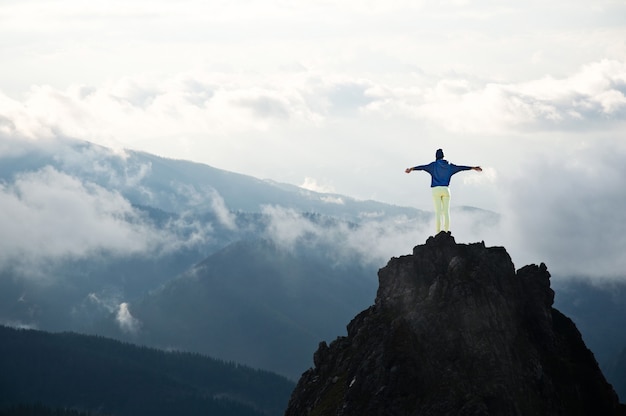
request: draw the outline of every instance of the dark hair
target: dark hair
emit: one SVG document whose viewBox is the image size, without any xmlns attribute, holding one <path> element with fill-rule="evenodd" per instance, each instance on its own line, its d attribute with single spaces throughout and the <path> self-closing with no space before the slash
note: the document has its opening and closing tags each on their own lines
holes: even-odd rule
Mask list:
<svg viewBox="0 0 626 416">
<path fill-rule="evenodd" d="M 444 154 L 442 149 L 437 149 L 436 154 L 436 158 L 437 160 L 442 159 L 444 158 Z"/>
</svg>

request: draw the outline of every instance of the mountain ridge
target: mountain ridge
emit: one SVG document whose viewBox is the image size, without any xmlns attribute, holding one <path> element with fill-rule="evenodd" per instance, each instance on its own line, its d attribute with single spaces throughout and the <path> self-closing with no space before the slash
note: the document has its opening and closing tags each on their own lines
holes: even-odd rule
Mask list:
<svg viewBox="0 0 626 416">
<path fill-rule="evenodd" d="M 234 243 L 214 254 L 132 306 L 131 311 L 142 324 L 138 337 L 145 343 L 163 348 L 174 342 L 176 347 L 194 351 L 204 351 L 209 355 L 239 362 L 255 367 L 269 368 L 278 373 L 295 379 L 306 369 L 318 339 L 331 339 L 345 331 L 341 318 L 349 318 L 373 295 L 372 284 L 367 277 L 375 273 L 374 267 L 363 267 L 358 264 L 333 266 L 324 255 L 313 250 L 307 251 L 307 245 L 285 250 L 268 240 L 247 240 Z M 244 346 L 255 345 L 254 351 L 247 351 Z M 118 337 L 122 335 L 114 331 L 109 335 Z M 206 319 L 198 320 L 203 315 Z"/>
<path fill-rule="evenodd" d="M 626 407 L 620 404 L 612 386 L 607 382 L 573 322 L 552 307 L 554 296 L 545 264 L 524 266 L 516 271 L 504 247 L 486 247 L 484 243 L 458 244 L 450 234 L 443 232 L 414 248 L 413 254 L 393 258 L 379 272 L 379 287 L 374 305 L 360 313 L 348 324 L 348 336 L 338 338 L 329 345 L 322 341 L 314 355 L 314 367 L 304 373 L 292 395 L 285 416 L 358 415 L 420 416 L 425 415 L 526 415 L 533 414 L 572 415 L 625 415 Z"/>
</svg>

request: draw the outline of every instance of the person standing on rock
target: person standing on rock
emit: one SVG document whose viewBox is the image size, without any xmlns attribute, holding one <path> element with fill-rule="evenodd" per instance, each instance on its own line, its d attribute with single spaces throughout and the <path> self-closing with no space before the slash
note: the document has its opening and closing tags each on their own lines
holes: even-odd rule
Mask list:
<svg viewBox="0 0 626 416">
<path fill-rule="evenodd" d="M 467 170 L 473 170 L 481 172 L 482 168 L 479 166 L 472 167 L 455 165 L 450 163 L 444 159 L 444 154 L 442 149 L 437 149 L 436 154 L 436 160 L 426 165 L 421 165 L 412 167 L 405 170 L 407 174 L 415 170 L 422 170 L 428 172 L 431 176 L 431 187 L 435 209 L 436 223 L 436 231 L 438 234 L 441 230 L 441 222 L 442 216 L 444 221 L 444 231 L 449 232 L 450 218 L 449 211 L 450 195 L 449 184 L 452 176 L 459 172 Z"/>
</svg>

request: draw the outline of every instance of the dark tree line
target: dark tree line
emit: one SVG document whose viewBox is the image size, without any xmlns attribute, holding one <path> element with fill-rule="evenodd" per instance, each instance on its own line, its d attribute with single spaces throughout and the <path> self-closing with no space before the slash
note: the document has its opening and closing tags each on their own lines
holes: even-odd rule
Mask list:
<svg viewBox="0 0 626 416">
<path fill-rule="evenodd" d="M 28 405 L 26 404 L 18 404 L 5 409 L 0 409 L 0 416 L 106 416 L 89 412 L 85 412 L 72 409 L 59 409 L 61 408 L 53 409 L 41 404 Z"/>
<path fill-rule="evenodd" d="M 294 385 L 291 381 L 275 374 L 190 353 L 170 352 L 123 343 L 100 337 L 70 333 L 52 334 L 44 332 L 0 327 L 0 409 L 18 409 L 21 403 L 42 403 L 52 409 L 83 409 L 94 414 L 114 414 L 118 416 L 164 415 L 181 414 L 187 415 L 244 416 L 282 415 Z"/>
</svg>

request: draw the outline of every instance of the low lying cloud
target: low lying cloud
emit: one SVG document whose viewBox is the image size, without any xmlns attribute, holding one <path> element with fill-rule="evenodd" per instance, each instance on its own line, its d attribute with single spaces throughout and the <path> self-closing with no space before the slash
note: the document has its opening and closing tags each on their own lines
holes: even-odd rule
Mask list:
<svg viewBox="0 0 626 416">
<path fill-rule="evenodd" d="M 626 279 L 626 223 L 626 189 L 621 181 L 626 177 L 626 149 L 612 141 L 597 140 L 584 148 L 566 148 L 559 154 L 547 154 L 528 161 L 522 176 L 512 178 L 506 182 L 506 209 L 502 214 L 507 239 L 526 258 L 534 256 L 535 262 L 544 261 L 553 272 L 563 276 L 585 276 Z"/>
<path fill-rule="evenodd" d="M 487 184 L 491 184 L 497 182 L 498 178 L 498 173 L 496 169 L 492 167 L 485 167 L 480 175 L 466 175 L 461 177 L 463 184 L 480 185 Z"/>
<path fill-rule="evenodd" d="M 272 240 L 285 249 L 289 250 L 306 237 L 315 237 L 320 235 L 322 231 L 320 227 L 308 220 L 300 213 L 292 209 L 278 206 L 263 206 L 262 211 L 269 219 L 267 230 L 268 235 Z"/>
<path fill-rule="evenodd" d="M 84 183 L 49 166 L 36 172 L 24 173 L 17 177 L 14 183 L 0 185 L 0 204 L 3 208 L 3 214 L 0 218 L 0 227 L 4 234 L 13 237 L 4 239 L 0 245 L 3 258 L 12 257 L 28 256 L 32 253 L 44 258 L 79 257 L 91 252 L 102 250 L 123 253 L 137 253 L 148 249 L 154 236 L 151 230 L 143 224 L 138 214 L 125 199 L 116 192 L 112 192 L 91 183 Z"/>
<path fill-rule="evenodd" d="M 215 189 L 210 192 L 211 206 L 219 222 L 225 227 L 230 230 L 234 230 L 237 228 L 235 215 L 233 214 L 227 206 L 223 198 Z"/>
<path fill-rule="evenodd" d="M 302 188 L 308 191 L 312 191 L 306 195 L 314 199 L 318 198 L 323 202 L 330 204 L 344 205 L 345 201 L 343 197 L 336 194 L 333 186 L 328 184 L 323 184 L 319 183 L 316 179 L 310 177 L 306 177 L 304 181 L 300 186 Z"/>
<path fill-rule="evenodd" d="M 306 177 L 303 182 L 300 186 L 301 188 L 315 192 L 324 193 L 333 193 L 336 191 L 332 185 L 325 183 L 321 183 L 314 178 L 310 177 Z"/>
<path fill-rule="evenodd" d="M 212 231 L 211 224 L 203 223 L 193 216 L 183 215 L 174 216 L 166 225 L 158 227 L 118 192 L 106 189 L 92 182 L 82 180 L 48 166 L 36 171 L 20 173 L 13 182 L 0 183 L 0 204 L 2 211 L 0 218 L 0 229 L 5 237 L 0 242 L 0 267 L 13 267 L 26 276 L 41 278 L 45 273 L 42 265 L 106 254 L 115 256 L 152 255 L 204 243 L 209 239 Z M 228 215 L 224 206 L 216 202 L 218 217 L 228 226 L 233 226 L 233 218 Z"/>
<path fill-rule="evenodd" d="M 25 323 L 21 321 L 13 320 L 2 320 L 1 319 L 0 324 L 1 325 L 9 327 L 16 329 L 27 330 L 35 330 L 39 329 L 37 324 L 29 323 Z"/>
<path fill-rule="evenodd" d="M 339 196 L 328 195 L 324 195 L 319 198 L 323 201 L 323 202 L 333 204 L 342 205 L 346 204 L 343 198 Z"/>
<path fill-rule="evenodd" d="M 286 250 L 291 250 L 300 245 L 321 246 L 329 248 L 329 261 L 355 261 L 371 265 L 383 265 L 390 257 L 409 253 L 422 235 L 427 236 L 426 227 L 431 226 L 423 221 L 415 218 L 382 216 L 377 218 L 368 218 L 358 224 L 332 220 L 326 222 L 324 218 L 313 217 L 297 212 L 292 209 L 275 206 L 265 206 L 263 212 L 269 219 L 267 230 L 267 237 Z"/>
<path fill-rule="evenodd" d="M 129 309 L 129 303 L 124 302 L 119 305 L 116 316 L 116 321 L 120 328 L 123 332 L 132 334 L 136 334 L 140 328 L 140 321 L 134 317 L 132 315 Z"/>
<path fill-rule="evenodd" d="M 120 295 L 118 292 L 112 295 L 107 293 L 98 293 L 92 292 L 87 295 L 86 300 L 98 310 L 102 310 L 108 313 L 114 313 L 118 308 L 120 303 L 118 299 Z"/>
</svg>

